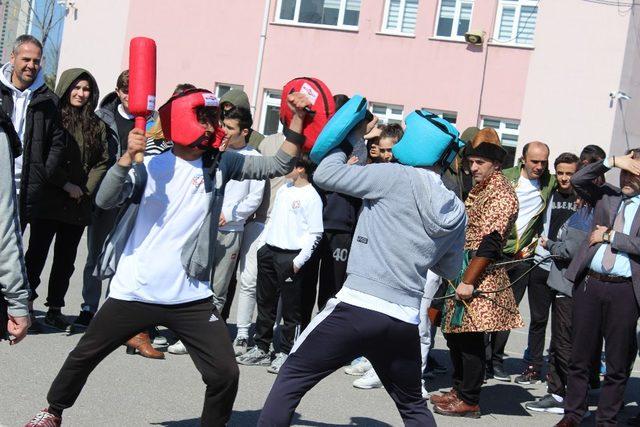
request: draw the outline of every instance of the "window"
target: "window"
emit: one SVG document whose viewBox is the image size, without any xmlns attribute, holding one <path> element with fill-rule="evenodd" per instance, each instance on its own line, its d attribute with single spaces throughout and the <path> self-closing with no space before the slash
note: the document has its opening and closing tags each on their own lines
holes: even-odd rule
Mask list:
<svg viewBox="0 0 640 427">
<path fill-rule="evenodd" d="M 457 112 L 452 112 L 437 110 L 436 109 L 424 108 L 424 109 L 433 113 L 446 120 L 450 123 L 455 125 L 457 121 Z"/>
<path fill-rule="evenodd" d="M 538 0 L 500 0 L 494 33 L 494 40 L 499 43 L 530 46 L 533 46 L 535 29 L 538 10 Z"/>
<path fill-rule="evenodd" d="M 361 2 L 361 0 L 279 0 L 277 12 L 277 22 L 295 23 L 303 25 L 337 27 L 342 27 L 355 29 L 358 25 Z"/>
<path fill-rule="evenodd" d="M 482 127 L 489 127 L 494 128 L 500 137 L 503 147 L 507 152 L 507 156 L 503 165 L 504 168 L 512 167 L 515 163 L 516 155 L 516 149 L 518 141 L 519 131 L 519 121 L 490 118 L 484 118 L 482 122 Z"/>
<path fill-rule="evenodd" d="M 416 20 L 418 8 L 418 0 L 387 0 L 385 8 L 385 15 L 383 23 L 383 32 L 407 34 L 415 34 Z"/>
<path fill-rule="evenodd" d="M 441 0 L 439 5 L 438 18 L 436 29 L 436 37 L 463 39 L 465 34 L 469 29 L 472 14 L 473 4 L 473 0 Z"/>
<path fill-rule="evenodd" d="M 379 122 L 383 124 L 391 124 L 396 123 L 401 124 L 403 119 L 403 107 L 401 106 L 383 104 L 371 103 L 371 112 L 379 118 Z"/>
<path fill-rule="evenodd" d="M 215 94 L 218 99 L 219 99 L 223 96 L 228 92 L 233 89 L 243 90 L 243 86 L 241 85 L 231 84 L 221 83 L 217 83 L 215 87 Z"/>
<path fill-rule="evenodd" d="M 263 99 L 261 119 L 260 125 L 261 133 L 265 135 L 271 135 L 282 131 L 282 126 L 279 115 L 280 111 L 281 91 L 270 90 L 266 90 Z"/>
</svg>

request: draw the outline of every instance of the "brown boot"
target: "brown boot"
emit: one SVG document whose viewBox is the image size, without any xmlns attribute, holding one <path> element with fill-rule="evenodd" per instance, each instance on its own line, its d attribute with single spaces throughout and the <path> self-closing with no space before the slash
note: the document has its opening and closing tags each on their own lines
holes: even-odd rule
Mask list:
<svg viewBox="0 0 640 427">
<path fill-rule="evenodd" d="M 141 332 L 128 340 L 126 344 L 127 350 L 127 354 L 135 354 L 136 350 L 141 356 L 148 358 L 157 359 L 164 359 L 165 357 L 164 353 L 161 352 L 152 347 L 149 335 L 147 332 Z"/>
<path fill-rule="evenodd" d="M 430 402 L 434 405 L 446 405 L 457 399 L 457 395 L 455 390 L 453 388 L 450 390 L 440 395 L 434 395 L 430 397 Z"/>
<path fill-rule="evenodd" d="M 450 416 L 472 418 L 480 418 L 481 414 L 479 405 L 470 405 L 458 398 L 448 404 L 442 405 L 435 405 L 433 411 L 441 415 Z"/>
</svg>

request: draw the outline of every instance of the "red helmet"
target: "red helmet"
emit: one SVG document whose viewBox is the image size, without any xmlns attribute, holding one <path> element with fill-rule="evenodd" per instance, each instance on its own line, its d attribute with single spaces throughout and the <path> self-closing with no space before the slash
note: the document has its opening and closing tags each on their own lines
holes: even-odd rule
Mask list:
<svg viewBox="0 0 640 427">
<path fill-rule="evenodd" d="M 190 147 L 195 147 L 203 149 L 218 148 L 225 134 L 224 130 L 220 127 L 218 122 L 214 123 L 215 130 L 213 134 L 207 133 L 205 128 L 198 120 L 196 110 L 200 107 L 219 107 L 219 100 L 213 93 L 204 89 L 192 89 L 173 96 L 159 109 L 160 120 L 163 133 L 166 139 L 171 141 L 175 144 Z"/>
</svg>

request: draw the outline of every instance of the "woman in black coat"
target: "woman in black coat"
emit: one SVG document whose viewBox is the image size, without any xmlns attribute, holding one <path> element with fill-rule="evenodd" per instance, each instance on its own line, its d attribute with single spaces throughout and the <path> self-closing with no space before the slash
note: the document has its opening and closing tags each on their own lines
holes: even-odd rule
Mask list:
<svg viewBox="0 0 640 427">
<path fill-rule="evenodd" d="M 44 196 L 37 217 L 30 222 L 29 246 L 25 256 L 27 273 L 31 289 L 30 304 L 38 297 L 36 290 L 40 282 L 40 276 L 45 264 L 51 243 L 55 235 L 54 252 L 46 305 L 48 309 L 44 322 L 57 330 L 68 331 L 70 324 L 61 312 L 71 276 L 73 272 L 77 248 L 85 227 L 90 222 L 92 199 L 107 168 L 108 156 L 105 125 L 94 113 L 99 95 L 96 81 L 88 71 L 77 68 L 65 71 L 61 76 L 55 92 L 60 98 L 59 106 L 67 141 L 65 154 L 66 184 Z M 32 317 L 32 324 L 37 326 Z"/>
</svg>

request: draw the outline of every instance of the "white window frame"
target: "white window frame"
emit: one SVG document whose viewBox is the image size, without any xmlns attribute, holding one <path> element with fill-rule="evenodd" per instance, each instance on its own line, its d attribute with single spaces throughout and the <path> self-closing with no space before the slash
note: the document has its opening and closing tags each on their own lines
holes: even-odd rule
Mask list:
<svg viewBox="0 0 640 427">
<path fill-rule="evenodd" d="M 507 119 L 488 116 L 484 116 L 483 115 L 480 128 L 489 127 L 485 125 L 485 120 L 499 121 L 501 123 L 497 129 L 492 127 L 491 128 L 495 129 L 499 136 L 501 142 L 503 146 L 512 148 L 516 149 L 519 141 L 519 133 L 521 122 L 520 120 L 512 119 Z M 515 144 L 511 141 L 505 141 L 503 138 L 504 135 L 514 136 L 518 139 Z M 517 125 L 519 129 L 509 129 L 506 124 Z M 514 161 L 517 161 L 518 157 L 517 152 L 516 152 L 514 157 Z M 504 165 L 503 167 L 508 168 L 514 165 Z"/>
<path fill-rule="evenodd" d="M 427 108 L 423 108 L 423 109 L 433 113 L 434 114 L 435 114 L 441 118 L 448 121 L 448 120 L 444 118 L 445 113 L 446 114 L 451 115 L 455 115 L 456 119 L 456 124 L 457 122 L 458 116 L 458 112 L 454 111 L 447 110 L 443 110 Z"/>
<path fill-rule="evenodd" d="M 346 8 L 346 4 L 347 0 L 340 0 L 340 5 L 338 17 L 336 25 L 332 25 L 312 23 L 299 22 L 301 0 L 295 0 L 294 18 L 290 20 L 280 18 L 282 3 L 283 0 L 278 0 L 276 9 L 274 22 L 281 24 L 293 25 L 297 26 L 313 28 L 317 28 L 338 29 L 352 31 L 357 31 L 360 26 L 347 25 L 343 24 Z M 360 6 L 362 9 L 362 4 L 364 0 L 361 0 Z M 360 22 L 360 17 L 357 21 Z"/>
<path fill-rule="evenodd" d="M 502 141 L 503 135 L 507 135 L 519 137 L 519 132 L 521 121 L 514 119 L 507 119 L 488 116 L 482 116 L 482 124 L 481 128 L 489 127 L 485 125 L 485 120 L 491 120 L 500 122 L 499 128 L 494 128 Z M 513 129 L 507 128 L 507 124 L 516 125 L 518 126 L 518 129 Z M 510 143 L 505 144 L 511 146 L 516 146 Z"/>
<path fill-rule="evenodd" d="M 277 102 L 269 95 L 273 95 L 278 94 L 281 98 L 282 94 L 282 90 L 266 89 L 264 91 L 262 104 L 261 108 L 260 127 L 260 132 L 264 133 L 266 121 L 267 107 L 270 106 L 275 106 L 280 107 L 280 98 Z M 281 122 L 279 122 L 277 132 L 282 132 L 283 127 Z"/>
<path fill-rule="evenodd" d="M 521 11 L 523 6 L 528 7 L 538 7 L 536 19 L 538 18 L 539 10 L 539 0 L 499 0 L 499 4 L 495 21 L 495 26 L 493 30 L 493 36 L 490 42 L 497 44 L 511 46 L 516 46 L 533 47 L 534 43 L 529 44 L 527 43 L 517 42 L 518 28 L 520 23 Z M 516 9 L 514 17 L 514 24 L 511 30 L 511 33 L 507 41 L 502 41 L 498 39 L 500 31 L 500 26 L 502 18 L 503 10 L 506 7 L 513 7 Z M 535 40 L 535 27 L 534 29 L 534 42 Z M 536 28 L 537 26 L 537 20 L 536 22 Z"/>
<path fill-rule="evenodd" d="M 383 103 L 379 102 L 371 102 L 370 105 L 370 110 L 373 114 L 377 116 L 380 124 L 388 124 L 389 120 L 394 120 L 402 124 L 404 117 L 404 106 L 400 105 Z M 379 115 L 378 113 L 374 113 L 373 110 L 374 106 L 383 107 L 385 108 L 385 115 Z M 401 109 L 402 111 L 399 115 L 392 112 L 392 109 Z"/>
<path fill-rule="evenodd" d="M 385 4 L 383 20 L 382 27 L 380 31 L 381 33 L 408 36 L 415 35 L 415 31 L 413 32 L 403 32 L 402 29 L 404 22 L 404 17 L 406 9 L 406 0 L 400 0 L 399 12 L 398 21 L 398 27 L 394 29 L 387 28 L 388 21 L 390 10 L 391 4 L 391 0 L 385 0 Z M 420 4 L 418 0 L 418 12 L 419 10 Z M 416 18 L 417 21 L 417 15 Z"/>
<path fill-rule="evenodd" d="M 455 40 L 459 40 L 464 41 L 464 35 L 460 36 L 457 35 L 457 29 L 459 25 L 462 3 L 471 3 L 471 17 L 469 23 L 469 29 L 471 29 L 473 21 L 473 15 L 475 4 L 475 0 L 456 0 L 456 3 L 454 15 L 454 19 L 452 25 L 452 34 L 449 36 L 442 36 L 438 35 L 438 29 L 440 18 L 441 8 L 442 4 L 442 0 L 438 0 L 438 6 L 435 21 L 433 38 L 440 39 Z"/>
<path fill-rule="evenodd" d="M 244 90 L 244 86 L 242 85 L 219 82 L 216 82 L 215 87 L 215 96 L 219 99 L 221 98 L 220 93 L 220 86 L 226 86 L 230 88 L 230 90 L 236 89 L 239 90 Z"/>
</svg>

